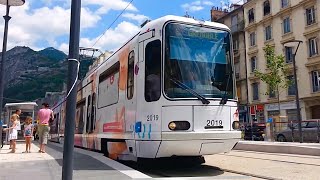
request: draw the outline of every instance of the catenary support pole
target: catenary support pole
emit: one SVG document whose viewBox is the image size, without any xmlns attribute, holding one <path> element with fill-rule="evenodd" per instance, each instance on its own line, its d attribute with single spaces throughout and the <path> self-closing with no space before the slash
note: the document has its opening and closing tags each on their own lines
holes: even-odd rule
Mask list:
<svg viewBox="0 0 320 180">
<path fill-rule="evenodd" d="M 80 24 L 81 0 L 72 0 L 71 5 L 71 13 L 70 32 L 69 47 L 68 78 L 68 93 L 71 89 L 71 91 L 68 97 L 67 96 L 66 113 L 65 128 L 64 137 L 63 161 L 62 174 L 62 180 L 72 180 L 73 176 L 73 162 L 74 140 L 75 119 L 76 101 L 76 89 L 73 85 L 77 77 L 77 69 L 78 63 L 73 59 L 79 60 L 79 46 Z"/>
<path fill-rule="evenodd" d="M 298 83 L 297 79 L 296 64 L 296 53 L 299 47 L 300 43 L 299 43 L 295 53 L 293 55 L 293 64 L 294 80 L 295 88 L 296 94 L 295 95 L 297 111 L 298 124 L 299 136 L 299 142 L 301 143 L 303 142 L 302 125 L 301 127 L 302 121 L 301 115 L 300 102 L 299 98 Z"/>
<path fill-rule="evenodd" d="M 6 14 L 7 15 L 3 16 L 5 21 L 4 30 L 3 42 L 2 55 L 0 71 L 0 121 L 2 117 L 3 103 L 4 83 L 4 69 L 6 56 L 7 44 L 8 30 L 8 26 L 9 20 L 12 18 L 9 15 L 10 5 L 9 7 L 8 3 L 7 1 L 6 10 Z"/>
</svg>

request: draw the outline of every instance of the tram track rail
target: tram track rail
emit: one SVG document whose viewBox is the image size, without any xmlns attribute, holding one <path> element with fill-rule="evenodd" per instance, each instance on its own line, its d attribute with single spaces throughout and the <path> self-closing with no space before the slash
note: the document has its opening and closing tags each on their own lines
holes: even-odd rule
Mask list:
<svg viewBox="0 0 320 180">
<path fill-rule="evenodd" d="M 258 175 L 250 173 L 236 171 L 227 169 L 221 169 L 222 171 L 236 174 L 247 176 L 257 178 L 269 180 L 281 180 L 281 178 L 276 178 L 260 175 Z"/>
</svg>

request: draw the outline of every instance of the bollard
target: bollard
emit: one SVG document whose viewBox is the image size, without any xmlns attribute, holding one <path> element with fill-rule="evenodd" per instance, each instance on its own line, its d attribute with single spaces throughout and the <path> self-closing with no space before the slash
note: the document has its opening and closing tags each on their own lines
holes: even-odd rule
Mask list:
<svg viewBox="0 0 320 180">
<path fill-rule="evenodd" d="M 291 120 L 291 127 L 290 125 L 291 131 L 292 142 L 294 142 L 294 135 L 293 122 Z"/>
<path fill-rule="evenodd" d="M 271 123 L 269 122 L 267 123 L 266 124 L 266 136 L 265 141 L 271 141 Z"/>
</svg>

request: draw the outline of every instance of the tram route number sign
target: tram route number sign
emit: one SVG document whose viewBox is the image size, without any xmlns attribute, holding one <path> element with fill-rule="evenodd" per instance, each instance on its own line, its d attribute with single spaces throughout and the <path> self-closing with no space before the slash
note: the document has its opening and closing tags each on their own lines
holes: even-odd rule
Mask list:
<svg viewBox="0 0 320 180">
<path fill-rule="evenodd" d="M 147 115 L 147 121 L 158 121 L 159 119 L 159 115 L 151 114 L 152 115 Z"/>
<path fill-rule="evenodd" d="M 221 120 L 207 120 L 206 124 L 207 123 L 205 127 L 203 128 L 208 129 L 218 129 L 223 128 L 223 121 Z"/>
</svg>

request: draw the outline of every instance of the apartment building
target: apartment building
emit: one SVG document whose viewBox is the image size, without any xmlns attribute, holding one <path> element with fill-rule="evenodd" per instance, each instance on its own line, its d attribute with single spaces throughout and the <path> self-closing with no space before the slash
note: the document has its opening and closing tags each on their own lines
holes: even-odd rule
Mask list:
<svg viewBox="0 0 320 180">
<path fill-rule="evenodd" d="M 248 95 L 250 106 L 250 111 L 251 119 L 255 117 L 260 122 L 264 122 L 271 117 L 277 121 L 296 120 L 295 84 L 294 84 L 285 89 L 280 89 L 280 113 L 277 97 L 274 93 L 267 95 L 263 94 L 269 89 L 266 84 L 253 75 L 254 70 L 257 69 L 266 73 L 266 62 L 263 49 L 267 44 L 274 46 L 276 54 L 284 54 L 287 65 L 292 73 L 286 78 L 293 79 L 293 67 L 292 62 L 293 58 L 292 54 L 295 50 L 296 46 L 285 47 L 284 44 L 292 40 L 299 40 L 303 41 L 298 50 L 296 56 L 296 64 L 301 111 L 302 119 L 320 119 L 320 56 L 319 52 L 320 20 L 320 2 L 316 0 L 251 0 L 246 2 L 243 6 L 245 26 L 245 36 L 248 85 Z"/>
<path fill-rule="evenodd" d="M 232 33 L 233 39 L 234 58 L 235 68 L 236 81 L 237 91 L 237 96 L 239 100 L 239 109 L 240 121 L 244 121 L 248 120 L 247 114 L 248 95 L 247 86 L 246 57 L 246 45 L 244 27 L 244 15 L 243 6 L 235 4 L 231 6 L 230 11 L 228 11 L 215 7 L 211 8 L 211 20 L 217 22 L 223 23 L 229 27 Z"/>
</svg>

